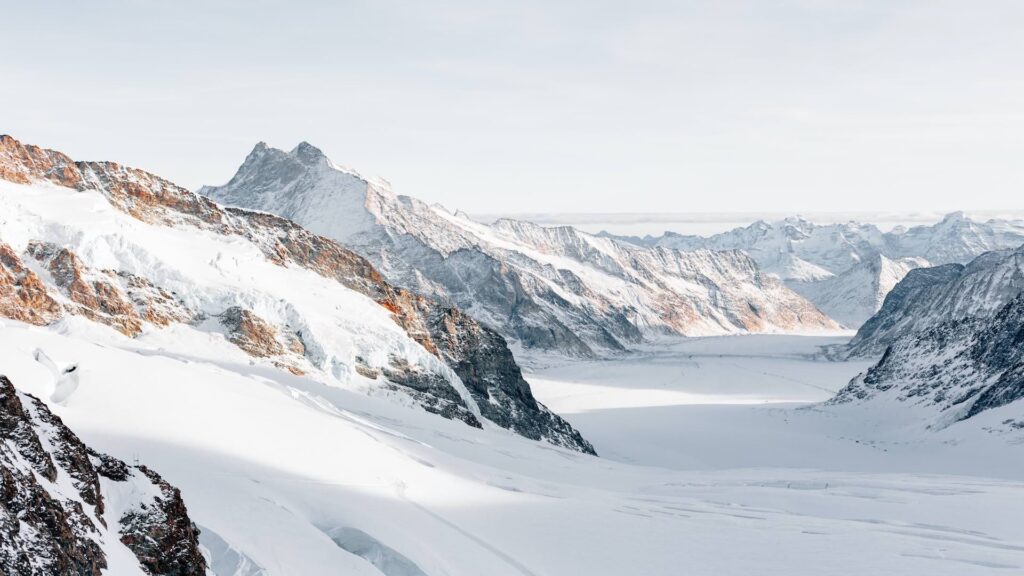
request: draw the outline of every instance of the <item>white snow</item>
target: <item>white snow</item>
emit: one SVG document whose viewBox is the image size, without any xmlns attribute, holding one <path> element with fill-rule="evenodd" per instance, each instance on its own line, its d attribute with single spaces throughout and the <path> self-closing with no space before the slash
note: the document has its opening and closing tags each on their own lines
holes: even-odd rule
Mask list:
<svg viewBox="0 0 1024 576">
<path fill-rule="evenodd" d="M 834 363 L 813 358 L 819 344 L 842 342 L 843 337 L 739 336 L 690 340 L 651 348 L 644 357 L 538 368 L 529 376 L 539 396 L 581 428 L 605 457 L 595 458 L 530 441 L 493 427 L 481 431 L 394 403 L 205 351 L 210 336 L 188 327 L 160 331 L 140 339 L 102 338 L 84 322 L 67 322 L 57 331 L 7 321 L 0 329 L 3 369 L 23 391 L 44 395 L 52 388 L 52 374 L 33 358 L 37 348 L 58 362 L 76 362 L 81 372 L 78 390 L 54 410 L 90 445 L 129 460 L 135 455 L 181 489 L 193 519 L 207 530 L 220 565 L 270 575 L 381 574 L 380 566 L 397 566 L 391 574 L 469 575 L 620 574 L 992 574 L 1024 570 L 1024 486 L 1019 444 L 967 435 L 958 446 L 916 437 L 904 443 L 869 441 L 870 432 L 833 411 L 794 409 L 790 403 L 825 399 L 865 364 Z M 983 446 L 988 449 L 975 458 L 960 457 Z"/>
</svg>

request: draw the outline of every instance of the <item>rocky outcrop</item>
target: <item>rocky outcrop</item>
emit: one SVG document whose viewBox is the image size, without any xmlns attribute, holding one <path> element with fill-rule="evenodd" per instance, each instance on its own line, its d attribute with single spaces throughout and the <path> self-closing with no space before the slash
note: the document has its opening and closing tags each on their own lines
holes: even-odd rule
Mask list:
<svg viewBox="0 0 1024 576">
<path fill-rule="evenodd" d="M 535 440 L 542 440 L 595 455 L 594 447 L 565 421 L 535 400 L 503 337 L 495 331 L 481 325 L 456 309 L 431 307 L 423 311 L 426 323 L 440 356 L 450 364 L 476 400 L 483 416 L 503 427 Z"/>
<path fill-rule="evenodd" d="M 523 435 L 590 453 L 594 450 L 570 425 L 535 401 L 502 337 L 451 307 L 389 284 L 367 259 L 282 217 L 235 208 L 229 209 L 147 173 L 111 163 L 74 162 L 62 154 L 24 145 L 8 137 L 0 140 L 0 163 L 11 180 L 21 183 L 45 181 L 65 187 L 102 194 L 117 209 L 147 223 L 190 229 L 231 237 L 255 246 L 275 265 L 305 269 L 368 297 L 385 309 L 405 334 L 437 359 L 418 363 L 397 355 L 372 364 L 358 357 L 342 368 L 406 394 L 426 410 L 480 427 L 479 414 Z M 67 311 L 109 324 L 129 335 L 137 335 L 146 323 L 162 325 L 203 319 L 203 313 L 151 280 L 122 270 L 92 270 L 68 248 L 39 242 L 31 244 L 28 251 L 42 265 Z M 300 327 L 305 320 L 289 317 L 271 322 L 253 312 L 242 295 L 234 300 L 219 290 L 207 304 L 206 315 L 219 317 L 229 340 L 254 357 L 263 358 L 298 375 L 308 369 L 336 370 L 339 366 L 317 366 L 331 351 L 287 325 L 294 320 Z M 473 338 L 452 339 L 452 328 L 476 334 Z M 474 383 L 461 390 L 459 375 Z M 448 316 L 459 320 L 448 324 L 436 320 Z"/>
<path fill-rule="evenodd" d="M 84 264 L 71 250 L 49 243 L 33 241 L 27 246 L 26 255 L 40 263 L 46 272 L 45 279 L 29 268 L 15 250 L 6 244 L 0 243 L 0 316 L 19 320 L 38 325 L 46 325 L 60 318 L 65 312 L 84 316 L 94 321 L 108 325 L 129 336 L 140 334 L 144 321 L 159 326 L 166 326 L 175 322 L 192 322 L 197 316 L 172 294 L 155 285 L 147 279 L 124 271 L 94 270 Z"/>
<path fill-rule="evenodd" d="M 8 244 L 0 243 L 0 316 L 37 325 L 46 325 L 59 318 L 62 313 L 61 307 L 48 292 L 45 284 L 36 273 L 27 267 L 17 253 Z"/>
<path fill-rule="evenodd" d="M 129 299 L 117 284 L 115 274 L 110 272 L 97 272 L 90 269 L 70 250 L 49 243 L 31 242 L 26 252 L 46 267 L 54 283 L 70 301 L 69 305 L 73 313 L 84 316 L 94 321 L 108 325 L 128 336 L 136 336 L 142 331 L 142 320 Z"/>
<path fill-rule="evenodd" d="M 123 271 L 117 271 L 116 275 L 126 296 L 132 303 L 138 316 L 144 321 L 157 326 L 167 326 L 174 323 L 188 323 L 201 319 L 201 314 L 190 309 L 174 294 L 156 285 L 146 278 Z"/>
<path fill-rule="evenodd" d="M 184 214 L 210 225 L 220 224 L 221 213 L 214 203 L 166 180 L 144 171 L 110 162 L 91 162 L 75 161 L 63 153 L 30 145 L 25 145 L 8 135 L 0 135 L 0 178 L 22 184 L 43 181 L 78 190 L 94 190 L 102 192 L 110 202 L 123 211 L 143 221 L 169 224 L 179 221 L 178 214 Z"/>
<path fill-rule="evenodd" d="M 199 567 L 205 567 L 205 561 L 199 549 L 199 530 L 189 518 L 185 504 L 178 489 L 168 483 L 156 472 L 144 466 L 137 468 L 159 491 L 149 503 L 141 503 L 121 516 L 121 541 L 132 551 L 149 574 L 165 576 L 186 576 L 206 573 Z"/>
<path fill-rule="evenodd" d="M 133 467 L 87 448 L 39 399 L 18 392 L 6 377 L 0 376 L 0 483 L 0 573 L 28 576 L 99 576 L 108 566 L 108 558 L 113 546 L 127 545 L 139 561 L 137 574 L 155 576 L 198 576 L 206 574 L 206 565 L 198 546 L 198 535 L 177 490 L 144 467 Z M 119 510 L 109 510 L 104 496 L 109 489 L 130 497 L 118 499 Z"/>
<path fill-rule="evenodd" d="M 228 339 L 251 356 L 258 357 L 267 357 L 280 355 L 284 353 L 285 349 L 277 340 L 277 332 L 271 325 L 251 311 L 235 306 L 224 311 L 220 318 L 221 323 L 228 329 Z"/>
<path fill-rule="evenodd" d="M 81 180 L 81 173 L 74 161 L 62 153 L 32 145 L 25 145 L 8 135 L 0 135 L 0 179 L 22 184 L 28 184 L 41 179 L 52 181 L 73 188 L 77 187 Z"/>
<path fill-rule="evenodd" d="M 220 323 L 227 331 L 227 339 L 254 358 L 273 358 L 276 366 L 297 375 L 305 374 L 304 359 L 306 350 L 300 334 L 279 329 L 251 311 L 234 305 L 218 315 Z"/>
</svg>

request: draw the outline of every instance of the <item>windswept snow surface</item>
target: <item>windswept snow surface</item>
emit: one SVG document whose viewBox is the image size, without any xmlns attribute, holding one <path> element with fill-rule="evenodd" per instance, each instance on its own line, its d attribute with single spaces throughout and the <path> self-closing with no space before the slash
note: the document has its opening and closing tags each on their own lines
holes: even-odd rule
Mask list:
<svg viewBox="0 0 1024 576">
<path fill-rule="evenodd" d="M 249 574 L 609 575 L 744 574 L 1011 574 L 1024 569 L 1024 491 L 1018 445 L 998 444 L 1004 461 L 1018 457 L 1002 471 L 974 467 L 970 459 L 943 459 L 959 448 L 938 443 L 872 444 L 846 434 L 838 413 L 795 410 L 790 403 L 825 399 L 864 365 L 812 359 L 819 344 L 841 342 L 843 338 L 743 337 L 700 339 L 654 348 L 641 359 L 536 369 L 533 381 L 539 394 L 593 436 L 604 459 L 526 440 L 491 425 L 481 431 L 402 405 L 257 364 L 236 348 L 211 346 L 210 335 L 180 324 L 132 339 L 74 316 L 54 327 L 41 329 L 6 320 L 0 328 L 0 368 L 24 391 L 49 399 L 55 379 L 34 353 L 41 349 L 56 365 L 77 364 L 80 385 L 53 410 L 89 444 L 120 457 L 154 466 L 182 491 L 192 517 L 202 528 L 213 566 Z M 608 399 L 594 398 L 594 386 L 610 391 Z M 919 462 L 905 456 L 922 448 Z"/>
</svg>

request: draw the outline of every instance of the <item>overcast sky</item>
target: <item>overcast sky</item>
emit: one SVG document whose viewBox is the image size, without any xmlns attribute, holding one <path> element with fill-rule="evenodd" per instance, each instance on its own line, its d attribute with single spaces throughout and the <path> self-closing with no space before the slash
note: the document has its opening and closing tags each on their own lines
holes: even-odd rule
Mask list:
<svg viewBox="0 0 1024 576">
<path fill-rule="evenodd" d="M 373 0 L 326 2 L 2 1 L 4 57 L 0 59 L 0 131 L 84 159 L 108 159 L 148 169 L 190 187 L 225 182 L 257 140 L 287 149 L 306 139 L 340 163 L 391 181 L 396 191 L 471 212 L 641 212 L 1013 209 L 1024 207 L 1024 7 L 1020 0 L 851 2 L 804 0 L 781 2 L 509 1 L 393 2 Z"/>
</svg>

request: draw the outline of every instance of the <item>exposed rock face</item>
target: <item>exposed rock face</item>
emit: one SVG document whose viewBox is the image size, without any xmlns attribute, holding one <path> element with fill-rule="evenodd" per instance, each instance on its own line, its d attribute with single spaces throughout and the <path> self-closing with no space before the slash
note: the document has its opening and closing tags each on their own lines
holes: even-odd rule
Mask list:
<svg viewBox="0 0 1024 576">
<path fill-rule="evenodd" d="M 395 196 L 384 182 L 372 182 L 332 163 L 321 151 L 304 142 L 289 153 L 258 144 L 226 186 L 205 188 L 200 192 L 228 205 L 274 213 L 293 220 L 313 232 L 336 240 L 369 259 L 391 283 L 465 310 L 506 337 L 529 347 L 554 350 L 573 356 L 590 356 L 622 350 L 642 340 L 645 334 L 703 334 L 790 329 L 810 330 L 836 327 L 826 316 L 775 279 L 760 276 L 755 264 L 743 254 L 704 252 L 686 255 L 670 249 L 639 248 L 590 235 L 569 227 L 548 228 L 506 219 L 489 227 L 406 196 Z"/>
<path fill-rule="evenodd" d="M 62 313 L 61 307 L 49 294 L 43 281 L 31 270 L 27 268 L 17 253 L 8 244 L 0 243 L 0 316 L 6 317 L 36 325 L 46 325 L 60 317 Z"/>
<path fill-rule="evenodd" d="M 261 318 L 250 311 L 236 306 L 225 310 L 221 317 L 221 322 L 229 331 L 228 339 L 251 355 L 257 357 L 265 357 L 276 356 L 284 353 L 284 348 L 277 340 L 276 330 Z"/>
<path fill-rule="evenodd" d="M 22 144 L 8 137 L 0 140 L 0 176 L 19 183 L 44 181 L 78 190 L 99 192 L 118 210 L 144 222 L 177 228 L 197 229 L 250 243 L 278 266 L 303 268 L 368 297 L 390 312 L 395 323 L 414 341 L 436 357 L 431 368 L 397 356 L 372 366 L 358 357 L 350 368 L 359 375 L 403 391 L 427 410 L 480 427 L 479 414 L 521 434 L 586 452 L 594 451 L 566 422 L 535 401 L 503 339 L 456 310 L 387 283 L 368 260 L 281 217 L 238 209 L 224 209 L 212 201 L 144 172 L 110 163 L 74 162 L 62 154 Z M 158 326 L 201 319 L 203 315 L 190 300 L 188 305 L 152 280 L 123 270 L 92 270 L 69 249 L 41 242 L 31 244 L 28 252 L 45 267 L 66 311 L 109 324 L 129 335 L 137 335 L 148 322 Z M 204 313 L 219 317 L 227 327 L 231 341 L 254 357 L 266 358 L 296 374 L 315 367 L 332 352 L 302 334 L 303 317 L 294 318 L 299 328 L 289 328 L 290 319 L 270 323 L 245 306 L 224 306 L 224 294 L 218 289 Z M 450 326 L 476 334 L 475 339 L 453 340 Z M 464 394 L 455 388 L 461 373 L 475 382 Z M 449 326 L 435 320 L 447 314 L 460 319 Z M 477 343 L 488 347 L 485 355 L 475 348 Z M 440 371 L 438 359 L 452 368 Z"/>
<path fill-rule="evenodd" d="M 854 355 L 881 354 L 890 343 L 905 335 L 924 330 L 948 321 L 975 318 L 989 318 L 1024 289 L 1024 246 L 1016 249 L 991 252 L 981 255 L 966 265 L 954 264 L 913 270 L 888 294 L 879 312 L 862 326 L 850 344 L 850 353 Z"/>
<path fill-rule="evenodd" d="M 989 317 L 957 318 L 902 335 L 894 340 L 878 363 L 845 386 L 831 402 L 837 404 L 878 400 L 895 400 L 932 410 L 928 425 L 941 427 L 1017 401 L 1024 398 L 1024 294 L 1019 294 Z"/>
<path fill-rule="evenodd" d="M 30 576 L 97 576 L 108 567 L 108 555 L 113 546 L 127 545 L 139 560 L 137 574 L 156 576 L 198 576 L 206 574 L 206 564 L 198 548 L 198 531 L 189 518 L 177 490 L 143 467 L 133 468 L 114 458 L 91 451 L 38 399 L 18 392 L 7 378 L 0 376 L 0 495 L 0 573 Z M 121 510 L 107 510 L 104 493 L 112 488 L 131 496 Z M 128 482 L 132 487 L 117 486 Z"/>
<path fill-rule="evenodd" d="M 221 214 L 213 203 L 177 185 L 142 170 L 122 166 L 112 162 L 77 162 L 62 153 L 32 145 L 26 145 L 7 135 L 0 135 L 0 178 L 17 183 L 26 184 L 42 180 L 73 189 L 102 191 L 109 201 L 120 209 L 143 221 L 169 223 L 175 222 L 173 215 L 178 213 L 187 214 L 211 225 L 219 223 Z"/>
<path fill-rule="evenodd" d="M 24 145 L 9 135 L 0 135 L 0 178 L 17 183 L 28 184 L 41 178 L 60 183 L 69 187 L 77 187 L 82 175 L 72 159 L 62 153 L 32 145 Z"/>
<path fill-rule="evenodd" d="M 548 410 L 534 398 L 531 391 L 502 336 L 455 309 L 447 308 L 433 308 L 425 311 L 428 325 L 439 353 L 454 369 L 476 400 L 483 416 L 503 427 L 535 440 L 545 439 L 552 443 L 594 454 L 594 447 L 565 421 Z"/>
<path fill-rule="evenodd" d="M 50 324 L 67 312 L 84 316 L 92 320 L 108 325 L 129 336 L 140 334 L 144 321 L 161 327 L 176 322 L 191 322 L 196 316 L 171 294 L 155 285 L 147 279 L 123 271 L 95 270 L 88 267 L 70 250 L 51 243 L 30 242 L 26 250 L 27 255 L 41 264 L 49 274 L 48 279 L 56 290 L 48 289 L 47 282 L 25 265 L 20 256 L 8 245 L 0 243 L 0 316 L 40 325 Z M 64 297 L 59 301 L 53 296 Z"/>
<path fill-rule="evenodd" d="M 297 375 L 304 375 L 303 360 L 306 351 L 300 335 L 281 331 L 251 311 L 234 305 L 219 315 L 220 323 L 228 330 L 227 339 L 254 358 L 276 358 L 274 365 Z"/>
<path fill-rule="evenodd" d="M 108 325 L 129 336 L 135 336 L 142 331 L 142 321 L 132 304 L 117 284 L 113 273 L 96 273 L 83 264 L 79 258 L 70 250 L 47 243 L 32 242 L 29 246 L 27 252 L 46 267 L 54 282 L 71 301 L 74 313 L 82 315 L 92 320 Z"/>
<path fill-rule="evenodd" d="M 159 491 L 150 504 L 142 504 L 124 514 L 121 519 L 121 541 L 134 553 L 148 573 L 153 575 L 184 576 L 195 574 L 205 574 L 205 561 L 198 547 L 199 530 L 189 518 L 179 490 L 165 481 L 154 471 L 144 466 L 137 468 Z"/>
<path fill-rule="evenodd" d="M 138 316 L 143 320 L 157 326 L 167 326 L 173 323 L 188 323 L 199 319 L 200 315 L 190 309 L 173 294 L 154 284 L 146 278 L 119 270 L 116 274 L 127 297 L 134 306 Z"/>
</svg>

